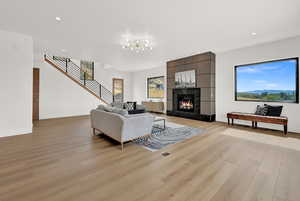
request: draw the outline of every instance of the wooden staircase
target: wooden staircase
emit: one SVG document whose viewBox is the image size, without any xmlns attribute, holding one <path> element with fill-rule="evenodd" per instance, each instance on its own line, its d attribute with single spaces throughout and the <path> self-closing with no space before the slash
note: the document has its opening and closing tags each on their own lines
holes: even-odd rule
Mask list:
<svg viewBox="0 0 300 201">
<path fill-rule="evenodd" d="M 44 56 L 44 60 L 76 83 L 86 90 L 91 94 L 100 100 L 107 104 L 109 104 L 113 102 L 113 96 L 111 91 L 110 91 L 97 81 L 95 80 L 87 80 L 86 77 L 87 77 L 85 72 L 81 72 L 81 70 L 79 66 L 74 63 L 71 59 L 58 59 L 57 57 L 53 57 L 45 54 Z M 82 77 L 82 73 L 83 75 L 83 80 Z"/>
</svg>

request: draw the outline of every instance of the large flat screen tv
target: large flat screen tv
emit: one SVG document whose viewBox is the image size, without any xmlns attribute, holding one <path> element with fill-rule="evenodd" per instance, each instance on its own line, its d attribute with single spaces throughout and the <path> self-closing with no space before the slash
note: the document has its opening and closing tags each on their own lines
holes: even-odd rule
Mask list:
<svg viewBox="0 0 300 201">
<path fill-rule="evenodd" d="M 271 102 L 278 102 L 295 103 L 299 103 L 299 79 L 298 62 L 298 58 L 291 58 L 285 59 L 242 65 L 235 66 L 235 100 L 238 101 Z"/>
</svg>

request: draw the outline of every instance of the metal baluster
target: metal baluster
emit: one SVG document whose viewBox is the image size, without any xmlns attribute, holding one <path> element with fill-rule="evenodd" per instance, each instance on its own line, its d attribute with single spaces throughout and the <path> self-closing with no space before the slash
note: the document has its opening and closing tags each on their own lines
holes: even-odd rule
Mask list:
<svg viewBox="0 0 300 201">
<path fill-rule="evenodd" d="M 68 71 L 68 59 L 66 59 L 66 74 Z"/>
<path fill-rule="evenodd" d="M 99 83 L 99 97 L 102 98 L 101 89 L 101 85 Z"/>
<path fill-rule="evenodd" d="M 86 84 L 86 72 L 84 72 L 84 87 Z"/>
</svg>

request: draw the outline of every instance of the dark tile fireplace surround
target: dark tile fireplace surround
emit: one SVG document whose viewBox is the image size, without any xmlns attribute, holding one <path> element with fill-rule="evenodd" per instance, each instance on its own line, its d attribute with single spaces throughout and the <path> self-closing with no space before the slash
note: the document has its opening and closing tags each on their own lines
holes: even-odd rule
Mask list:
<svg viewBox="0 0 300 201">
<path fill-rule="evenodd" d="M 184 89 L 173 89 L 173 112 L 178 114 L 179 115 L 187 115 L 191 116 L 192 115 L 196 115 L 200 114 L 200 89 L 198 88 L 188 88 Z"/>
<path fill-rule="evenodd" d="M 200 120 L 207 121 L 215 121 L 215 55 L 211 51 L 206 53 L 200 54 L 189 57 L 167 62 L 167 115 L 176 116 Z M 189 70 L 195 70 L 196 76 L 196 88 L 175 88 L 175 76 L 176 72 L 188 71 Z"/>
</svg>

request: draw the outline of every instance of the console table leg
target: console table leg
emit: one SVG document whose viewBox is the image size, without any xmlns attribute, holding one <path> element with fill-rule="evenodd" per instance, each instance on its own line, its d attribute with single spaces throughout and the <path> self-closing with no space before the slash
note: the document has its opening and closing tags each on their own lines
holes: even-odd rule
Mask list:
<svg viewBox="0 0 300 201">
<path fill-rule="evenodd" d="M 252 121 L 252 128 L 254 128 L 254 121 Z"/>
<path fill-rule="evenodd" d="M 234 119 L 232 118 L 231 124 L 234 125 Z"/>
<path fill-rule="evenodd" d="M 230 125 L 230 118 L 228 118 L 228 125 Z"/>
<path fill-rule="evenodd" d="M 257 128 L 257 122 L 255 122 L 255 128 Z"/>
</svg>

